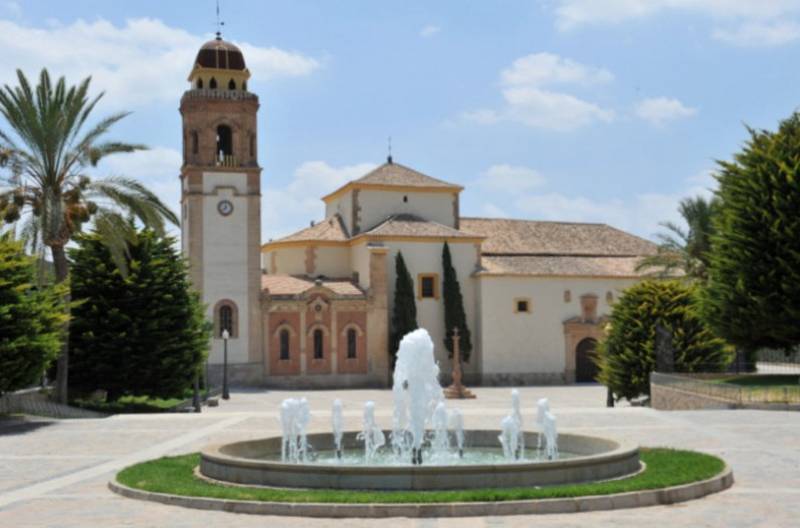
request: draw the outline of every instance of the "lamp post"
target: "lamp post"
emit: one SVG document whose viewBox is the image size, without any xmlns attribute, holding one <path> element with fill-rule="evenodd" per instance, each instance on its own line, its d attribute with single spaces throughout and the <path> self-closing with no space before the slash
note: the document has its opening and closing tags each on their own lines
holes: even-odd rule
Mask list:
<svg viewBox="0 0 800 528">
<path fill-rule="evenodd" d="M 228 360 L 228 340 L 230 335 L 227 329 L 223 329 L 222 336 L 224 344 L 223 371 L 223 377 L 222 398 L 227 401 L 230 397 L 228 386 L 228 378 L 227 374 Z"/>
</svg>

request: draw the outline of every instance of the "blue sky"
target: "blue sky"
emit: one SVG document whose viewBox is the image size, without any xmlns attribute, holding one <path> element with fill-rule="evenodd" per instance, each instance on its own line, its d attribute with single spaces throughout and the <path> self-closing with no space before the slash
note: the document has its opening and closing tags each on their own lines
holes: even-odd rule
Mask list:
<svg viewBox="0 0 800 528">
<path fill-rule="evenodd" d="M 398 2 L 298 0 L 292 2 L 221 0 L 225 37 L 241 46 L 254 78 L 249 87 L 262 99 L 259 120 L 264 239 L 290 233 L 324 214 L 319 197 L 385 160 L 387 137 L 391 134 L 395 159 L 432 176 L 465 185 L 461 206 L 464 215 L 606 222 L 649 238 L 659 230 L 658 221 L 673 220 L 679 198 L 708 191 L 715 159 L 729 159 L 747 137 L 743 124 L 770 129 L 796 109 L 799 101 L 800 2 L 793 0 L 571 0 Z M 121 173 L 144 180 L 178 211 L 180 153 L 180 118 L 177 107 L 198 46 L 215 32 L 213 0 L 112 2 L 72 0 L 68 2 L 0 0 L 0 82 L 12 82 L 16 66 L 33 76 L 43 65 L 75 82 L 88 74 L 107 95 L 98 115 L 126 108 L 134 113 L 114 130 L 114 137 L 151 146 L 148 152 L 109 158 L 100 168 L 100 173 Z"/>
</svg>

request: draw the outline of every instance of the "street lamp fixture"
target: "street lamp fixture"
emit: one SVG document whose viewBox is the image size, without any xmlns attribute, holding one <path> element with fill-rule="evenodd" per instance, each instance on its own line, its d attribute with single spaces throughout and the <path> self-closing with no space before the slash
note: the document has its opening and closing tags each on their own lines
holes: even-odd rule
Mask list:
<svg viewBox="0 0 800 528">
<path fill-rule="evenodd" d="M 228 329 L 223 329 L 222 335 L 224 346 L 223 369 L 223 380 L 222 395 L 222 399 L 226 400 L 230 399 L 228 384 L 228 376 L 227 372 L 228 364 L 228 340 L 230 336 Z"/>
</svg>

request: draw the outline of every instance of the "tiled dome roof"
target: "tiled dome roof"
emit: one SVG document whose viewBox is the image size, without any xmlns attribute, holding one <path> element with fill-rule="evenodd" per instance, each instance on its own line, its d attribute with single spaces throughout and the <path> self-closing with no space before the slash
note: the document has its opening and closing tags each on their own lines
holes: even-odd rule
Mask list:
<svg viewBox="0 0 800 528">
<path fill-rule="evenodd" d="M 240 49 L 231 43 L 218 38 L 207 42 L 201 47 L 197 55 L 196 61 L 196 65 L 206 68 L 210 68 L 236 70 L 245 70 L 245 63 L 243 55 Z"/>
</svg>

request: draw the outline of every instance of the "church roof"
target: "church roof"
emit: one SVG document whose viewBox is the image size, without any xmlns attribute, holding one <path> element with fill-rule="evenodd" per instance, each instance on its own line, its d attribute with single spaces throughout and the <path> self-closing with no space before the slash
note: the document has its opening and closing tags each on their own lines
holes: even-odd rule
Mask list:
<svg viewBox="0 0 800 528">
<path fill-rule="evenodd" d="M 280 242 L 315 241 L 345 241 L 350 238 L 339 214 L 336 214 L 328 218 L 311 226 L 279 239 Z"/>
<path fill-rule="evenodd" d="M 487 236 L 482 245 L 482 253 L 492 255 L 568 256 L 638 256 L 655 254 L 656 248 L 654 243 L 604 224 L 517 220 L 488 218 L 460 218 L 460 228 L 467 232 Z"/>
<path fill-rule="evenodd" d="M 501 256 L 483 255 L 481 261 L 483 270 L 478 274 L 485 275 L 555 276 L 605 277 L 618 278 L 636 278 L 646 275 L 646 272 L 638 272 L 635 268 L 642 257 L 618 256 L 530 256 L 521 255 L 513 256 Z"/>
<path fill-rule="evenodd" d="M 364 291 L 351 281 L 346 279 L 315 279 L 303 276 L 281 275 L 262 275 L 262 290 L 273 296 L 293 296 L 300 295 L 313 288 L 319 286 L 324 287 L 332 291 L 336 295 L 342 297 L 364 297 Z"/>
<path fill-rule="evenodd" d="M 409 214 L 397 214 L 391 216 L 371 229 L 363 233 L 364 235 L 387 236 L 404 236 L 423 237 L 446 238 L 479 238 L 478 236 L 462 230 L 458 230 L 436 222 L 426 220 L 420 217 Z"/>
<path fill-rule="evenodd" d="M 390 161 L 376 168 L 360 178 L 349 182 L 335 191 L 323 197 L 324 202 L 329 200 L 351 188 L 367 188 L 374 187 L 378 188 L 391 187 L 413 188 L 430 191 L 453 191 L 457 192 L 463 189 L 461 186 L 437 179 L 400 164 Z"/>
</svg>

